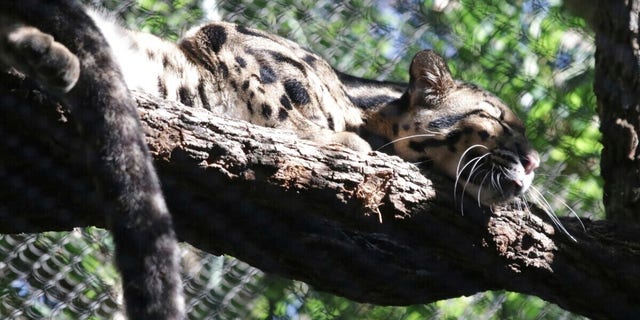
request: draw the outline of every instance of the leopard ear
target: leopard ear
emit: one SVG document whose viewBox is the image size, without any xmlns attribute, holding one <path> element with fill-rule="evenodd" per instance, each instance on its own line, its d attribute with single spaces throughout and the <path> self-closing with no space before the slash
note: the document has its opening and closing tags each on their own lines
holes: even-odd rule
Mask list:
<svg viewBox="0 0 640 320">
<path fill-rule="evenodd" d="M 411 104 L 414 105 L 430 106 L 437 102 L 441 98 L 451 89 L 456 85 L 446 63 L 442 57 L 430 50 L 424 50 L 417 53 L 413 59 L 410 68 L 410 80 L 409 91 L 411 98 Z"/>
</svg>

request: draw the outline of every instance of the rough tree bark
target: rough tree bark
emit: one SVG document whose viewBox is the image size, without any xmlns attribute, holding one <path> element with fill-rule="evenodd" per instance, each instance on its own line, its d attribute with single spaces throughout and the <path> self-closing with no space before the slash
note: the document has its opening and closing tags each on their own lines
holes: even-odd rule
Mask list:
<svg viewBox="0 0 640 320">
<path fill-rule="evenodd" d="M 298 139 L 292 134 L 212 116 L 209 112 L 153 99 L 136 93 L 149 142 L 154 154 L 179 237 L 197 247 L 216 254 L 230 254 L 266 271 L 304 281 L 320 289 L 360 301 L 386 305 L 404 305 L 429 302 L 489 290 L 503 289 L 536 295 L 572 311 L 595 318 L 632 318 L 640 313 L 640 228 L 603 221 L 585 221 L 587 229 L 584 233 L 572 219 L 564 220 L 565 225 L 579 240 L 576 244 L 555 231 L 538 209 L 527 210 L 521 202 L 493 208 L 478 208 L 471 199 L 464 202 L 464 216 L 451 201 L 452 182 L 435 174 L 425 177 L 413 166 L 397 158 L 379 153 L 359 154 L 337 146 L 320 146 Z M 105 224 L 103 217 L 95 215 L 97 204 L 89 173 L 83 163 L 72 115 L 65 114 L 48 99 L 17 78 L 3 75 L 0 92 L 0 233 L 35 232 Z"/>
<path fill-rule="evenodd" d="M 640 223 L 640 152 L 639 148 L 640 116 L 640 0 L 616 1 L 601 1 L 598 5 L 599 9 L 593 20 L 596 33 L 596 74 L 594 88 L 597 98 L 604 148 L 602 152 L 601 170 L 604 181 L 604 202 L 608 219 Z"/>
</svg>

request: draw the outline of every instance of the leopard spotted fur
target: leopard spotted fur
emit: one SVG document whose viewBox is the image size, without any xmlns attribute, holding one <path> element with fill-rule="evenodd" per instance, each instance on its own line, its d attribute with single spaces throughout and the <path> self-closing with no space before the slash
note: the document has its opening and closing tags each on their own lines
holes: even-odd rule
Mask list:
<svg viewBox="0 0 640 320">
<path fill-rule="evenodd" d="M 337 72 L 321 57 L 284 38 L 239 25 L 223 22 L 214 22 L 191 30 L 176 44 L 154 36 L 124 29 L 97 14 L 92 14 L 115 52 L 129 88 L 153 94 L 165 99 L 180 101 L 186 105 L 210 110 L 216 114 L 248 121 L 258 125 L 293 130 L 301 137 L 321 143 L 338 143 L 353 149 L 366 152 L 379 145 L 378 140 L 394 141 L 391 148 L 384 149 L 409 161 L 420 163 L 442 172 L 463 184 L 459 189 L 477 198 L 483 204 L 505 201 L 526 191 L 533 179 L 533 171 L 539 166 L 539 157 L 525 137 L 523 124 L 500 99 L 487 91 L 465 82 L 454 80 L 446 64 L 440 56 L 428 50 L 416 53 L 409 70 L 410 83 L 402 84 L 361 79 Z"/>
</svg>

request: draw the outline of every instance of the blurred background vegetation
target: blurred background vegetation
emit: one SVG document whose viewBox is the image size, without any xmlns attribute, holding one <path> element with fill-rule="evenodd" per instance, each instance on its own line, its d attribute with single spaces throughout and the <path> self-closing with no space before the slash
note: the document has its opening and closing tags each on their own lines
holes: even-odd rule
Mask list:
<svg viewBox="0 0 640 320">
<path fill-rule="evenodd" d="M 475 83 L 496 93 L 526 122 L 528 136 L 542 156 L 542 165 L 535 183 L 560 216 L 567 214 L 565 203 L 583 217 L 602 218 L 602 183 L 599 177 L 600 137 L 592 89 L 594 57 L 593 34 L 581 19 L 572 17 L 564 10 L 561 0 L 488 1 L 470 0 L 382 1 L 356 0 L 335 2 L 323 0 L 244 0 L 240 1 L 190 0 L 140 0 L 136 1 L 84 0 L 90 5 L 107 9 L 130 27 L 176 40 L 189 28 L 213 19 L 226 20 L 276 33 L 299 43 L 320 54 L 339 70 L 358 76 L 382 80 L 408 81 L 407 69 L 414 52 L 430 47 L 447 58 L 454 77 Z M 305 284 L 268 275 L 233 258 L 213 256 L 184 244 L 183 261 L 187 304 L 192 319 L 574 319 L 582 318 L 534 297 L 508 292 L 487 292 L 432 304 L 403 307 L 384 307 L 352 302 L 346 299 L 315 291 Z M 13 319 L 90 319 L 113 318 L 121 302 L 118 275 L 111 263 L 113 246 L 108 232 L 93 227 L 64 233 L 0 236 L 0 315 Z"/>
</svg>

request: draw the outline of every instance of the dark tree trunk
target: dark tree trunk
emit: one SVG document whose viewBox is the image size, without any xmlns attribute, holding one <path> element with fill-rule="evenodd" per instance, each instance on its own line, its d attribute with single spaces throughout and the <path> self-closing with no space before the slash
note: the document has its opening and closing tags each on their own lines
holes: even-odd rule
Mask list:
<svg viewBox="0 0 640 320">
<path fill-rule="evenodd" d="M 579 239 L 577 244 L 556 232 L 539 210 L 523 210 L 522 204 L 480 210 L 471 199 L 464 204 L 464 217 L 450 201 L 452 182 L 436 175 L 424 176 L 414 167 L 395 157 L 377 153 L 360 154 L 335 146 L 320 147 L 296 138 L 293 134 L 214 117 L 205 110 L 192 109 L 136 94 L 149 143 L 154 153 L 178 234 L 181 239 L 209 252 L 230 254 L 266 271 L 307 282 L 317 288 L 360 301 L 386 305 L 404 305 L 429 302 L 489 290 L 504 289 L 536 295 L 572 311 L 596 318 L 632 318 L 640 314 L 640 228 L 601 221 L 586 221 L 587 232 L 583 232 L 573 219 L 564 220 L 565 225 Z M 105 226 L 104 218 L 99 216 L 90 173 L 84 167 L 72 115 L 64 114 L 44 97 L 15 78 L 4 76 L 0 91 L 0 233 L 68 230 L 77 226 Z"/>
<path fill-rule="evenodd" d="M 600 0 L 599 9 L 593 20 L 596 37 L 596 75 L 594 88 L 598 101 L 598 110 L 601 122 L 602 140 L 604 148 L 602 152 L 601 170 L 604 181 L 604 200 L 607 217 L 614 220 L 640 222 L 640 151 L 639 147 L 640 109 L 640 0 L 618 1 L 610 1 Z"/>
</svg>

